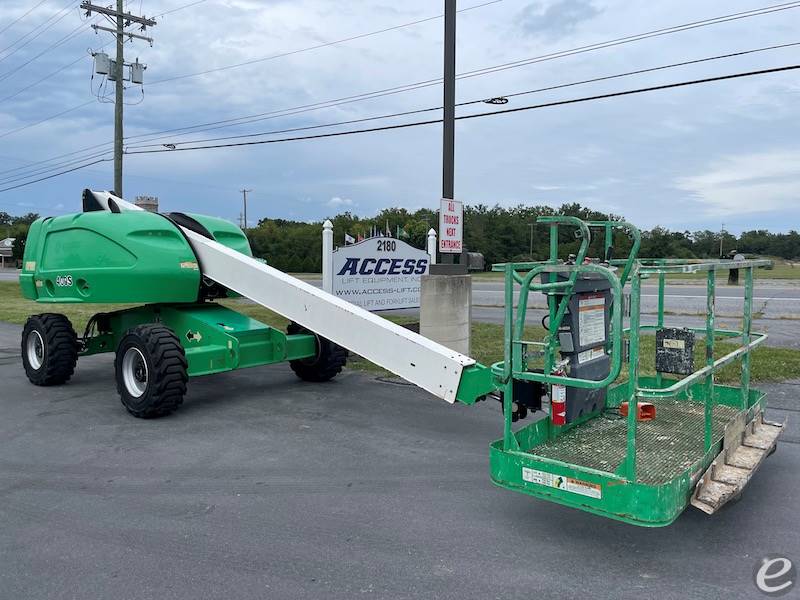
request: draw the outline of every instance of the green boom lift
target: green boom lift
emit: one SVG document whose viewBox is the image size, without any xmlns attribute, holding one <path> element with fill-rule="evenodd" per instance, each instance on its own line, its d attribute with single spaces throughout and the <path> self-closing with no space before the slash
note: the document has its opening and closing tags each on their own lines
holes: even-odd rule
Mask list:
<svg viewBox="0 0 800 600">
<path fill-rule="evenodd" d="M 80 338 L 65 315 L 48 313 L 31 316 L 23 328 L 21 348 L 26 375 L 36 386 L 67 383 L 80 356 L 115 352 L 116 382 L 123 406 L 136 417 L 158 417 L 172 412 L 182 403 L 189 377 L 286 361 L 302 380 L 322 382 L 337 376 L 346 362 L 348 348 L 449 402 L 473 403 L 493 396 L 502 404 L 504 436 L 490 445 L 491 479 L 499 486 L 637 525 L 662 526 L 673 522 L 690 503 L 710 514 L 739 494 L 763 459 L 774 450 L 782 425 L 764 421 L 765 396 L 750 386 L 750 352 L 767 337 L 751 331 L 754 269 L 770 265 L 766 260 L 695 262 L 638 259 L 639 231 L 622 221 L 585 222 L 573 217 L 540 217 L 550 230 L 550 258 L 544 262 L 494 265 L 505 274 L 505 311 L 504 360 L 488 367 L 255 260 L 243 232 L 226 221 L 200 215 L 147 213 L 108 192 L 84 191 L 82 213 L 38 220 L 30 228 L 19 282 L 25 297 L 41 303 L 123 303 L 137 306 L 92 316 Z M 708 308 L 705 328 L 674 328 L 665 325 L 664 294 L 666 274 L 707 272 Z M 715 328 L 715 273 L 733 268 L 745 271 L 743 327 L 738 331 Z M 217 299 L 242 295 L 290 319 L 288 331 L 284 333 L 217 303 Z M 531 292 L 546 294 L 548 334 L 540 341 L 525 340 L 526 315 Z M 641 280 L 658 280 L 658 313 L 655 325 L 640 324 Z M 652 331 L 656 338 L 656 376 L 641 376 L 639 366 L 640 336 Z M 742 362 L 739 387 L 717 385 L 714 373 L 736 360 Z M 566 227 L 576 233 L 577 254 L 562 259 L 559 243 Z M 588 259 L 592 229 L 605 232 L 601 259 Z M 626 260 L 613 259 L 614 239 L 622 232 L 631 248 Z M 715 358 L 715 339 L 742 340 L 736 350 Z M 704 339 L 705 361 L 694 368 L 695 336 Z"/>
</svg>

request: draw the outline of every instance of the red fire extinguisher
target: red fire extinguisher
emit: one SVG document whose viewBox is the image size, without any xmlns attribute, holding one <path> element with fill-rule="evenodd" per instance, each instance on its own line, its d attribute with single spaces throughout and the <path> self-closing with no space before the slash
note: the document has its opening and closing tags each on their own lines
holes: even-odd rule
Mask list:
<svg viewBox="0 0 800 600">
<path fill-rule="evenodd" d="M 566 386 L 558 384 L 552 384 L 551 387 L 550 411 L 551 421 L 553 425 L 560 426 L 566 425 Z M 562 376 L 565 374 L 562 369 L 554 374 Z"/>
</svg>

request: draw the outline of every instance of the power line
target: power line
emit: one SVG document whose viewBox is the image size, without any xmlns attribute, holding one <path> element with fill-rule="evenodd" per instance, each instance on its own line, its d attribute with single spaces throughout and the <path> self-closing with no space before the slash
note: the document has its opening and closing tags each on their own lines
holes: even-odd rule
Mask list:
<svg viewBox="0 0 800 600">
<path fill-rule="evenodd" d="M 800 42 L 789 43 L 741 51 L 631 71 L 518 92 L 501 94 L 500 97 L 507 98 L 549 91 L 620 78 L 717 60 L 738 57 L 759 52 L 798 46 Z M 275 130 L 271 131 L 182 142 L 175 142 L 173 145 L 248 138 L 347 125 L 441 110 L 441 106 L 427 108 L 324 124 Z M 89 156 L 77 157 L 45 166 L 39 163 L 34 163 L 0 172 L 0 174 L 18 172 L 15 176 L 0 178 L 0 184 L 5 184 L 35 176 L 105 155 L 108 151 L 104 150 Z M 127 147 L 137 149 L 163 146 L 163 143 L 154 144 L 144 143 Z M 478 99 L 457 103 L 458 108 L 484 102 L 484 100 Z"/>
<path fill-rule="evenodd" d="M 71 0 L 66 6 L 52 15 L 46 20 L 27 33 L 16 40 L 8 46 L 0 51 L 1 54 L 14 47 L 14 50 L 8 54 L 0 58 L 0 62 L 2 62 L 33 41 L 66 17 L 74 1 Z M 35 32 L 43 27 L 41 31 L 20 45 L 17 44 Z"/>
<path fill-rule="evenodd" d="M 466 72 L 461 74 L 461 78 L 465 78 L 482 75 L 486 72 L 496 72 L 508 69 L 562 57 L 575 55 L 600 49 L 604 49 L 642 40 L 700 28 L 793 9 L 800 8 L 800 2 L 794 1 L 711 18 L 695 21 L 684 24 L 650 31 L 644 33 L 626 36 L 612 40 L 584 46 L 569 50 L 552 53 L 536 57 L 520 59 L 499 65 Z"/>
<path fill-rule="evenodd" d="M 81 34 L 82 30 L 86 29 L 86 25 L 82 23 L 77 27 L 57 41 L 51 44 L 31 58 L 12 69 L 4 73 L 0 74 L 0 81 L 4 81 L 14 74 L 33 62 L 45 54 L 55 49 Z"/>
<path fill-rule="evenodd" d="M 594 101 L 651 92 L 748 77 L 783 72 L 800 69 L 800 64 L 745 72 L 647 87 L 563 100 L 459 116 L 455 120 L 473 119 L 532 110 Z M 441 123 L 443 119 L 421 121 L 339 132 L 292 137 L 270 140 L 262 140 L 170 149 L 138 150 L 127 154 L 145 154 L 201 150 L 248 146 L 337 137 L 424 126 Z M 0 193 L 16 189 L 110 160 L 106 157 L 31 181 L 0 189 Z"/>
<path fill-rule="evenodd" d="M 360 34 L 296 50 L 284 52 L 277 54 L 214 68 L 194 73 L 176 76 L 154 81 L 149 85 L 154 85 L 232 69 L 268 61 L 344 43 L 373 36 L 411 26 L 443 18 L 444 14 L 440 14 L 370 32 Z M 491 0 L 484 3 L 461 9 L 456 12 L 465 12 L 501 2 L 502 0 Z"/>
<path fill-rule="evenodd" d="M 66 113 L 86 106 L 85 103 L 71 109 L 46 118 L 31 124 L 0 134 L 0 139 L 8 135 L 22 131 L 53 119 Z M 432 17 L 382 30 L 359 35 L 351 38 L 354 39 L 392 30 L 422 22 L 441 18 L 441 14 L 440 16 Z M 472 10 L 484 6 L 503 1 L 501 0 L 491 0 L 490 2 L 462 9 L 462 11 Z M 174 8 L 166 12 L 175 12 L 198 4 L 201 2 L 194 2 Z M 282 54 L 281 56 L 286 56 L 300 52 L 304 52 L 317 47 L 294 51 Z M 327 44 L 319 45 L 322 47 L 341 43 L 346 40 L 339 40 Z M 103 144 L 90 147 L 83 150 L 77 151 L 75 153 L 81 152 L 85 150 L 89 150 L 108 144 Z M 258 60 L 269 60 L 279 57 L 275 56 Z M 160 80 L 149 84 L 162 83 L 167 80 Z M 143 134 L 140 136 L 132 136 L 135 137 L 141 137 L 144 135 L 154 135 L 152 134 Z M 157 133 L 164 133 L 162 132 L 154 132 Z"/>
<path fill-rule="evenodd" d="M 0 30 L 0 35 L 6 31 L 18 22 L 23 19 L 37 8 L 48 1 L 46 0 L 40 0 L 40 1 L 19 17 L 8 24 Z"/>
<path fill-rule="evenodd" d="M 186 133 L 195 133 L 274 118 L 281 116 L 287 116 L 324 108 L 329 108 L 353 102 L 376 98 L 437 85 L 441 83 L 441 78 L 427 80 L 322 102 L 315 103 L 293 108 L 218 121 L 129 137 L 131 139 L 156 136 L 165 133 L 194 130 Z M 681 31 L 685 28 L 694 28 L 704 23 L 709 25 L 734 19 L 747 18 L 760 15 L 765 11 L 785 10 L 800 7 L 799 1 L 729 15 L 725 15 L 702 21 L 696 21 L 682 25 L 647 32 L 592 45 L 521 60 L 513 63 L 518 66 L 559 58 L 623 43 L 628 43 L 652 36 Z M 512 68 L 512 62 L 458 74 L 458 79 L 481 75 Z"/>
<path fill-rule="evenodd" d="M 521 59 L 500 65 L 474 70 L 459 75 L 463 78 L 478 75 L 485 71 L 494 72 L 553 58 L 572 55 L 642 40 L 687 30 L 791 9 L 800 7 L 800 2 L 795 1 L 721 16 L 656 30 L 580 47 L 574 49 L 531 58 Z M 249 65 L 366 37 L 441 18 L 443 14 L 396 26 L 302 49 L 228 65 L 194 73 L 153 81 L 151 85 L 188 78 Z M 463 12 L 483 7 L 502 0 L 491 1 L 456 11 Z M 440 82 L 441 78 L 429 81 Z"/>
<path fill-rule="evenodd" d="M 84 54 L 79 57 L 75 60 L 59 68 L 38 80 L 26 86 L 7 96 L 0 99 L 0 104 L 15 97 L 24 92 L 49 79 L 70 67 L 83 60 L 90 57 L 90 55 Z"/>
<path fill-rule="evenodd" d="M 188 8 L 201 4 L 206 2 L 208 0 L 197 0 L 188 4 L 171 9 L 156 15 L 156 17 L 160 17 Z M 140 5 L 140 13 L 141 11 L 141 3 Z"/>
<path fill-rule="evenodd" d="M 0 135 L 0 139 L 18 132 L 54 119 L 79 109 L 91 104 L 95 104 L 95 100 L 92 100 L 70 108 L 45 118 L 35 122 L 6 132 Z"/>
<path fill-rule="evenodd" d="M 526 106 L 467 115 L 458 116 L 455 120 L 463 120 L 565 105 L 651 92 L 721 81 L 800 69 L 800 64 L 774 68 L 700 79 L 622 91 Z M 138 150 L 127 154 L 143 154 L 211 149 L 256 145 L 344 136 L 349 135 L 407 128 L 441 123 L 442 119 L 431 120 L 340 132 L 277 139 L 273 140 L 263 140 L 169 149 Z"/>
<path fill-rule="evenodd" d="M 46 76 L 8 96 L 0 99 L 0 104 L 15 97 L 21 93 L 30 89 L 72 66 L 87 56 L 83 55 L 74 61 L 54 71 Z M 196 0 L 196 1 L 169 10 L 156 16 L 159 17 L 192 7 L 208 1 L 209 0 Z M 101 50 L 109 44 L 105 44 L 99 47 Z M 42 0 L 40 4 L 47 1 L 48 0 Z"/>
<path fill-rule="evenodd" d="M 253 115 L 257 118 L 243 117 L 156 132 L 127 137 L 125 141 L 144 137 L 149 138 L 141 141 L 144 143 L 166 138 L 160 134 L 179 132 L 189 129 L 193 130 L 177 135 L 187 135 L 226 127 L 212 125 L 225 123 L 239 125 L 268 119 L 294 115 L 315 110 L 343 105 L 363 99 L 372 99 L 393 93 L 398 87 L 370 92 L 369 98 L 364 98 L 365 94 L 358 95 L 286 109 Z M 695 63 L 778 49 L 795 45 L 791 43 L 726 54 L 702 59 L 636 71 L 607 77 L 612 78 L 625 76 L 647 72 L 651 70 L 658 70 Z M 553 86 L 511 94 L 506 94 L 505 97 L 552 90 L 607 79 L 603 77 L 567 84 Z M 45 164 L 59 159 L 108 146 L 108 142 L 92 146 L 43 161 L 37 164 Z M 0 175 L 22 169 L 28 167 L 17 167 L 4 171 L 0 171 Z M 241 121 L 236 123 L 232 121 Z"/>
<path fill-rule="evenodd" d="M 85 168 L 104 162 L 110 161 L 113 159 L 108 158 L 98 160 L 66 170 L 26 183 L 2 189 L 0 189 L 0 192 L 8 191 L 50 179 Z"/>
<path fill-rule="evenodd" d="M 648 73 L 717 60 L 737 57 L 760 52 L 799 46 L 800 42 L 795 42 L 771 46 L 702 58 L 604 76 L 529 90 L 507 94 L 501 94 L 497 97 L 508 98 L 560 89 Z M 238 139 L 313 129 L 364 122 L 378 119 L 391 118 L 433 111 L 441 110 L 442 106 L 426 108 L 390 114 L 343 121 L 331 124 L 316 125 L 266 132 L 246 134 L 180 142 L 174 142 L 173 145 L 187 144 L 234 139 Z M 457 108 L 486 102 L 482 99 L 456 103 Z M 144 144 L 128 146 L 132 149 L 163 146 L 165 144 Z"/>
<path fill-rule="evenodd" d="M 706 19 L 619 38 L 596 44 L 520 60 L 458 74 L 458 78 L 472 77 L 510 68 L 512 64 L 519 66 L 555 59 L 621 44 L 634 42 L 649 38 L 727 22 L 800 7 L 800 0 Z M 195 125 L 130 136 L 126 140 L 145 138 L 158 139 L 153 137 L 168 133 L 176 133 L 184 130 L 189 134 L 280 117 L 287 116 L 400 93 L 437 85 L 441 83 L 441 77 L 418 82 L 306 105 L 247 116 L 221 120 Z M 109 145 L 108 142 L 87 147 L 62 155 L 41 161 L 42 164 Z M 29 128 L 58 117 L 62 112 L 29 125 L 1 134 L 0 138 Z M 74 108 L 82 108 L 86 103 Z"/>
<path fill-rule="evenodd" d="M 110 152 L 106 150 L 95 154 L 77 158 L 74 158 L 45 167 L 33 168 L 30 172 L 18 173 L 10 177 L 2 178 L 0 185 L 4 185 L 49 173 L 53 171 L 76 165 L 81 163 L 87 160 L 91 160 L 104 157 Z M 30 168 L 31 164 L 26 166 Z"/>
</svg>

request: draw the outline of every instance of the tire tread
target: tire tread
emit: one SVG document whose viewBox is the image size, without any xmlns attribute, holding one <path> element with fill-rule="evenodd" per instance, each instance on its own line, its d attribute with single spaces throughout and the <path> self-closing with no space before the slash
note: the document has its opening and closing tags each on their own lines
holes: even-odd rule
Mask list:
<svg viewBox="0 0 800 600">
<path fill-rule="evenodd" d="M 136 336 L 151 360 L 153 369 L 151 381 L 155 384 L 149 396 L 147 406 L 138 408 L 125 403 L 125 385 L 120 375 L 122 357 L 118 351 L 115 361 L 115 368 L 117 375 L 117 388 L 124 406 L 133 416 L 140 418 L 156 418 L 170 414 L 182 404 L 186 391 L 188 363 L 186 359 L 184 350 L 177 337 L 169 328 L 159 324 L 138 325 L 128 331 L 123 340 L 130 336 Z"/>
<path fill-rule="evenodd" d="M 29 317 L 23 329 L 21 346 L 24 368 L 29 379 L 34 385 L 45 386 L 51 386 L 64 384 L 72 377 L 77 363 L 79 347 L 77 335 L 70 321 L 66 316 L 55 313 L 45 313 Z M 45 345 L 46 354 L 40 369 L 36 370 L 31 367 L 26 358 L 26 343 L 28 335 L 34 330 L 38 330 L 42 335 Z"/>
</svg>

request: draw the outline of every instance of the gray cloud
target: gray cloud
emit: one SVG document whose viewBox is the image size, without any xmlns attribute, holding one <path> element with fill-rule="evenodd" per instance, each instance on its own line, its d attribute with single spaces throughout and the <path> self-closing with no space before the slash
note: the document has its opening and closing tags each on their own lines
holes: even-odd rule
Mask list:
<svg viewBox="0 0 800 600">
<path fill-rule="evenodd" d="M 800 223 L 800 205 L 792 196 L 800 181 L 793 165 L 800 163 L 796 124 L 800 118 L 796 71 L 719 83 L 458 122 L 456 196 L 468 203 L 500 204 L 580 202 L 614 212 L 645 228 L 658 224 L 677 229 L 718 229 L 722 217 L 730 231 L 753 228 L 790 229 Z M 154 30 L 155 46 L 136 41 L 125 49 L 148 64 L 144 102 L 126 108 L 126 133 L 132 135 L 282 109 L 440 77 L 442 22 L 438 20 L 244 67 L 155 85 L 156 80 L 264 57 L 436 15 L 442 7 L 427 0 L 409 0 L 400 4 L 377 0 L 341 3 L 330 0 L 218 0 L 165 16 Z M 255 189 L 247 208 L 250 218 L 270 217 L 320 219 L 344 209 L 370 216 L 385 206 L 437 207 L 441 186 L 441 128 L 429 127 L 242 148 L 132 156 L 125 158 L 125 195 L 158 195 L 165 210 L 192 211 L 236 220 L 241 209 L 241 188 Z M 459 14 L 459 71 L 463 72 L 751 8 L 749 0 L 710 0 L 702 6 L 687 1 L 579 0 L 506 1 Z M 719 54 L 795 41 L 786 24 L 800 9 L 699 29 L 462 80 L 457 85 L 458 101 L 479 99 Z M 0 172 L 113 139 L 113 106 L 95 102 L 43 124 L 0 139 Z M 440 105 L 441 88 L 431 88 L 159 141 L 179 141 L 318 125 Z M 782 50 L 527 96 L 511 97 L 510 107 L 795 63 L 796 47 Z M 90 100 L 91 60 L 85 59 L 0 104 L 0 134 Z M 112 182 L 111 162 L 104 163 L 0 195 L 0 210 L 61 214 L 79 209 L 82 188 L 108 189 Z M 108 42 L 111 36 L 95 34 L 88 27 L 80 36 L 0 82 L 0 100 Z M 0 64 L 0 73 L 11 70 L 81 24 L 77 9 L 49 32 Z M 49 16 L 39 11 L 0 37 L 0 49 Z M 24 11 L 30 0 L 0 0 L 0 23 Z M 188 0 L 142 0 L 146 14 L 184 4 Z M 132 88 L 128 101 L 139 102 L 141 92 Z"/>
<path fill-rule="evenodd" d="M 543 2 L 539 1 L 528 4 L 520 13 L 519 24 L 527 35 L 539 35 L 543 34 L 549 37 L 559 37 L 571 32 L 581 23 L 597 16 L 601 11 L 595 7 L 591 0 L 556 0 L 549 2 Z"/>
</svg>

